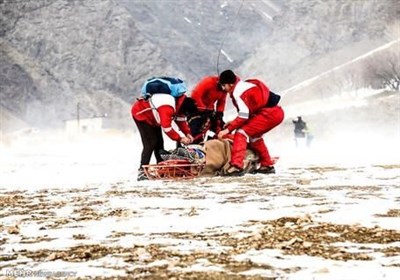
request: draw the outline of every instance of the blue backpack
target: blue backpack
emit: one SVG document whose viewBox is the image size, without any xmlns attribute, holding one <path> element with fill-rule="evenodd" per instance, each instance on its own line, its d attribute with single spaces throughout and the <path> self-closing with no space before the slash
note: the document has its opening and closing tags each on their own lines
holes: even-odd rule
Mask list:
<svg viewBox="0 0 400 280">
<path fill-rule="evenodd" d="M 182 96 L 187 90 L 186 84 L 182 80 L 178 78 L 164 77 L 154 77 L 147 80 L 142 87 L 141 91 L 142 95 L 146 99 L 150 98 L 153 94 L 161 93 L 162 94 L 169 94 L 176 98 Z"/>
</svg>

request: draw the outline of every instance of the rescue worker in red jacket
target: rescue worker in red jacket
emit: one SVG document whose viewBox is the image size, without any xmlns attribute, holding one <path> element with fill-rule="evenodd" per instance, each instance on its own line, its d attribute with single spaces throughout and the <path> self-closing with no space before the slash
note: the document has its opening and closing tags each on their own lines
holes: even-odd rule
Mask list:
<svg viewBox="0 0 400 280">
<path fill-rule="evenodd" d="M 149 164 L 151 159 L 152 153 L 154 152 L 157 163 L 163 161 L 159 152 L 164 150 L 164 143 L 162 131 L 173 140 L 186 145 L 192 143 L 193 139 L 186 119 L 186 115 L 197 111 L 194 100 L 184 95 L 176 98 L 169 94 L 158 93 L 153 95 L 149 98 L 140 98 L 132 105 L 131 114 L 136 124 L 140 134 L 143 146 L 139 171 L 137 180 L 146 180 L 147 178 L 144 173 L 143 166 Z M 172 126 L 173 119 L 180 130 L 183 132 L 184 136 L 181 136 Z"/>
<path fill-rule="evenodd" d="M 223 117 L 226 100 L 226 92 L 223 91 L 218 81 L 218 76 L 207 76 L 200 81 L 194 88 L 191 93 L 191 96 L 196 103 L 199 111 L 198 115 L 192 117 L 189 122 L 192 134 L 195 138 L 193 143 L 198 143 L 202 142 L 208 129 L 217 134 L 219 133 L 223 126 Z"/>
<path fill-rule="evenodd" d="M 238 116 L 231 122 L 226 124 L 224 130 L 220 131 L 218 135 L 220 139 L 235 130 L 231 155 L 230 166 L 224 175 L 229 176 L 239 176 L 243 175 L 243 163 L 245 156 L 247 146 L 258 154 L 260 166 L 255 172 L 266 174 L 275 173 L 275 169 L 267 147 L 262 137 L 266 133 L 281 123 L 284 118 L 284 113 L 282 108 L 278 104 L 280 96 L 270 91 L 264 83 L 255 79 L 250 79 L 242 82 L 231 70 L 224 70 L 219 77 L 219 82 L 224 90 L 230 94 L 233 104 L 237 108 Z"/>
</svg>

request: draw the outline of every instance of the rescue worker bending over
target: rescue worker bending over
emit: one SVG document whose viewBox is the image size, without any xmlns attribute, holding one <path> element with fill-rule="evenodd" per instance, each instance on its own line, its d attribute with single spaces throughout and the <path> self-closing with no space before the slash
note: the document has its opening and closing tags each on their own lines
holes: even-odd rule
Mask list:
<svg viewBox="0 0 400 280">
<path fill-rule="evenodd" d="M 225 108 L 226 98 L 226 92 L 222 90 L 221 86 L 218 82 L 218 76 L 207 76 L 202 79 L 194 88 L 191 93 L 191 97 L 195 100 L 199 113 L 189 119 L 189 125 L 191 129 L 191 132 L 195 139 L 193 143 L 200 143 L 208 139 L 204 139 L 205 135 L 208 130 L 212 131 L 214 134 L 218 134 L 222 129 L 224 124 L 223 120 L 223 116 Z"/>
<path fill-rule="evenodd" d="M 193 139 L 187 121 L 186 116 L 198 112 L 194 100 L 185 95 L 186 87 L 181 87 L 179 92 L 173 96 L 172 93 L 162 87 L 156 86 L 158 92 L 144 97 L 138 98 L 136 102 L 132 105 L 131 114 L 135 122 L 141 137 L 143 148 L 141 155 L 141 160 L 137 180 L 146 180 L 147 178 L 143 170 L 143 165 L 149 164 L 151 159 L 152 153 L 154 152 L 157 163 L 163 161 L 159 152 L 164 150 L 164 143 L 162 131 L 173 140 L 186 145 L 192 143 Z M 179 129 L 183 132 L 184 136 L 181 136 L 172 126 L 172 120 L 176 123 Z M 161 77 L 164 79 L 168 79 L 172 80 L 176 78 Z"/>
</svg>

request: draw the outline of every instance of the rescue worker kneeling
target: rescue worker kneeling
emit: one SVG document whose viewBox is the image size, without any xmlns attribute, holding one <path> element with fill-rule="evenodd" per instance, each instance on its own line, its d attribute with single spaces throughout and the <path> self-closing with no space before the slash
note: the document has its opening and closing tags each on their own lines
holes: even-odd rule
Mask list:
<svg viewBox="0 0 400 280">
<path fill-rule="evenodd" d="M 259 157 L 260 167 L 253 172 L 267 174 L 275 173 L 275 169 L 267 147 L 262 137 L 266 133 L 271 130 L 282 122 L 284 118 L 284 113 L 282 108 L 278 105 L 280 96 L 270 91 L 264 83 L 256 79 L 250 79 L 242 81 L 230 70 L 224 70 L 219 77 L 219 82 L 221 86 L 230 96 L 234 105 L 238 112 L 238 116 L 231 122 L 226 124 L 223 130 L 218 133 L 218 138 L 222 139 L 228 134 L 235 130 L 231 155 L 230 166 L 225 172 L 224 176 L 240 176 L 244 174 L 243 169 L 243 161 L 245 157 L 248 142 L 250 149 L 257 153 Z"/>
</svg>

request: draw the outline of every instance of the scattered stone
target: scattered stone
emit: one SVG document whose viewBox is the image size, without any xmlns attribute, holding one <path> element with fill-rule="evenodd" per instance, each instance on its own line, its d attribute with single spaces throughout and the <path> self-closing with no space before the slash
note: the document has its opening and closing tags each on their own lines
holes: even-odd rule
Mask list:
<svg viewBox="0 0 400 280">
<path fill-rule="evenodd" d="M 8 227 L 7 232 L 10 234 L 18 234 L 20 233 L 20 229 L 19 229 L 18 225 L 16 225 L 14 226 Z"/>
</svg>

